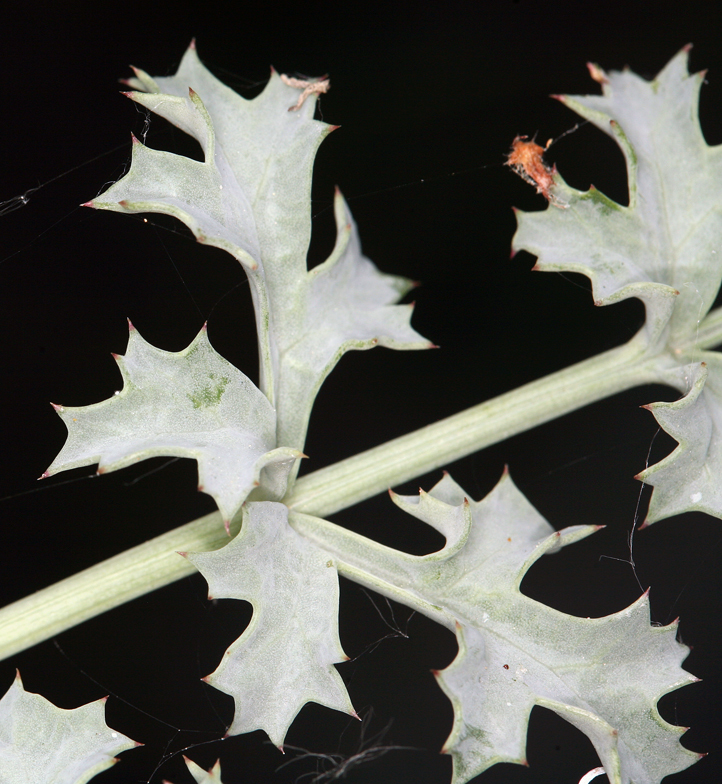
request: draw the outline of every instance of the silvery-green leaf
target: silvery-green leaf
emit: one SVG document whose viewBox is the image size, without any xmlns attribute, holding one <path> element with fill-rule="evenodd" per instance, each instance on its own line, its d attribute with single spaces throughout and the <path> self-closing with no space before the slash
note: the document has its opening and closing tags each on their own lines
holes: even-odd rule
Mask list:
<svg viewBox="0 0 722 784">
<path fill-rule="evenodd" d="M 200 241 L 225 249 L 243 264 L 250 281 L 256 312 L 260 360 L 260 388 L 278 410 L 278 445 L 302 449 L 313 400 L 324 379 L 345 351 L 381 345 L 397 349 L 424 349 L 432 345 L 409 326 L 411 307 L 394 305 L 412 285 L 405 279 L 383 274 L 361 252 L 356 228 L 339 193 L 335 199 L 338 238 L 328 261 L 308 273 L 306 259 L 311 233 L 311 181 L 313 162 L 318 146 L 333 127 L 313 119 L 316 96 L 309 96 L 298 111 L 289 111 L 301 93 L 273 72 L 262 94 L 248 101 L 221 83 L 202 65 L 192 44 L 174 77 L 153 78 L 138 70 L 129 85 L 144 91 L 129 94 L 136 101 L 196 138 L 205 154 L 203 163 L 149 148 L 135 140 L 130 172 L 88 205 L 123 212 L 163 212 L 184 221 Z"/>
<path fill-rule="evenodd" d="M 665 327 L 664 343 L 673 348 L 689 339 L 713 303 L 722 278 L 722 242 L 722 208 L 719 183 L 722 179 L 722 150 L 707 146 L 698 123 L 697 102 L 704 74 L 688 75 L 686 47 L 650 83 L 628 70 L 606 73 L 595 67 L 595 78 L 602 83 L 603 95 L 561 96 L 562 102 L 613 138 L 625 156 L 629 186 L 629 206 L 618 205 L 595 189 L 585 192 L 574 191 L 557 174 L 553 194 L 563 206 L 550 206 L 544 212 L 518 213 L 519 226 L 513 246 L 538 255 L 537 270 L 581 272 L 591 278 L 595 302 L 602 306 L 634 295 L 644 300 L 648 315 L 645 327 L 649 341 L 658 338 Z"/>
<path fill-rule="evenodd" d="M 298 111 L 287 111 L 298 100 L 299 90 L 285 84 L 274 70 L 262 94 L 251 100 L 245 99 L 217 79 L 199 60 L 194 43 L 190 45 L 173 77 L 151 77 L 136 69 L 136 78 L 128 83 L 142 92 L 133 92 L 131 98 L 199 140 L 205 155 L 204 166 L 215 179 L 202 178 L 194 184 L 184 178 L 182 167 L 188 159 L 168 153 L 157 161 L 157 169 L 142 172 L 159 180 L 144 181 L 135 175 L 132 167 L 128 174 L 93 202 L 93 206 L 130 211 L 162 211 L 173 208 L 178 192 L 166 189 L 169 183 L 191 185 L 190 206 L 205 223 L 187 224 L 202 241 L 222 247 L 235 255 L 248 267 L 250 262 L 234 253 L 233 246 L 244 248 L 235 238 L 242 236 L 255 263 L 274 264 L 266 273 L 275 289 L 287 277 L 295 278 L 306 271 L 305 260 L 311 234 L 310 193 L 314 158 L 319 145 L 335 127 L 313 119 L 317 97 L 310 95 Z M 119 200 L 146 201 L 149 192 L 154 209 L 118 206 Z M 189 99 L 189 89 L 196 95 Z"/>
<path fill-rule="evenodd" d="M 611 784 L 658 784 L 663 777 L 690 766 L 699 757 L 678 742 L 685 729 L 665 723 L 655 707 L 661 695 L 696 680 L 680 666 L 689 649 L 676 641 L 677 622 L 661 628 L 650 624 L 647 593 L 627 609 L 603 618 L 580 618 L 565 614 L 522 595 L 519 585 L 535 560 L 596 531 L 597 526 L 573 526 L 556 533 L 505 475 L 494 490 L 476 503 L 448 475 L 425 496 L 396 498 L 402 508 L 445 533 L 449 540 L 440 553 L 413 557 L 298 513 L 290 515 L 294 528 L 326 547 L 331 555 L 344 562 L 343 570 L 370 570 L 395 590 L 394 597 L 404 602 L 404 593 L 414 596 L 414 606 L 433 607 L 439 620 L 456 628 L 459 652 L 452 664 L 436 676 L 454 706 L 454 724 L 444 750 L 454 758 L 454 784 L 464 784 L 497 762 L 524 763 L 529 714 L 535 705 L 551 709 L 583 731 L 594 744 Z M 448 521 L 440 522 L 446 504 Z"/>
<path fill-rule="evenodd" d="M 64 470 L 97 463 L 99 473 L 114 471 L 147 458 L 162 455 L 189 457 L 198 460 L 199 488 L 213 496 L 226 522 L 233 517 L 249 493 L 260 484 L 278 498 L 285 492 L 286 476 L 300 453 L 289 449 L 275 449 L 276 415 L 265 396 L 237 369 L 212 348 L 204 327 L 193 342 L 181 352 L 167 352 L 148 344 L 131 325 L 126 355 L 116 357 L 124 382 L 123 389 L 101 403 L 80 407 L 54 406 L 68 429 L 68 440 L 43 477 Z"/>
<path fill-rule="evenodd" d="M 197 784 L 222 784 L 220 763 L 218 760 L 211 770 L 207 771 L 188 758 L 184 756 L 184 760 L 189 771 L 195 780 Z M 172 784 L 169 782 L 164 782 L 164 784 Z"/>
<path fill-rule="evenodd" d="M 639 474 L 638 478 L 654 487 L 645 524 L 650 524 L 658 520 L 688 511 L 702 511 L 717 517 L 722 517 L 722 386 L 722 358 L 718 352 L 703 352 L 704 362 L 676 369 L 675 387 L 684 385 L 688 391 L 681 399 L 671 402 L 658 402 L 646 406 L 654 415 L 661 427 L 678 442 L 678 447 L 664 459 Z"/>
<path fill-rule="evenodd" d="M 294 305 L 294 318 L 277 322 L 278 368 L 278 389 L 277 410 L 279 422 L 279 443 L 303 445 L 307 423 L 313 402 L 322 383 L 344 353 L 350 350 L 362 350 L 380 346 L 396 349 L 425 349 L 433 346 L 410 326 L 413 305 L 394 305 L 412 286 L 412 282 L 400 277 L 381 273 L 362 252 L 357 229 L 342 195 L 337 190 L 334 202 L 337 238 L 333 252 L 324 263 L 314 268 L 305 276 Z"/>
<path fill-rule="evenodd" d="M 217 670 L 204 680 L 235 698 L 235 714 L 228 734 L 239 734 L 263 728 L 275 745 L 282 747 L 287 730 L 300 710 L 309 700 L 355 716 L 344 682 L 333 665 L 346 659 L 338 635 L 338 578 L 334 564 L 326 552 L 297 534 L 288 524 L 288 509 L 282 503 L 248 503 L 245 508 L 241 531 L 228 545 L 214 552 L 186 554 L 208 581 L 210 597 L 245 599 L 253 605 L 253 615 L 247 630 L 230 646 Z"/>
<path fill-rule="evenodd" d="M 558 203 L 539 213 L 519 213 L 519 228 L 513 244 L 538 255 L 537 269 L 580 272 L 591 278 L 596 304 L 607 304 L 633 295 L 642 298 L 648 311 L 639 361 L 648 363 L 661 383 L 669 383 L 683 394 L 681 401 L 649 405 L 660 425 L 681 444 L 672 455 L 638 476 L 655 486 L 646 523 L 695 508 L 722 517 L 722 495 L 717 488 L 722 460 L 719 432 L 722 421 L 722 367 L 716 354 L 698 351 L 697 337 L 706 325 L 704 319 L 716 297 L 722 275 L 722 148 L 706 144 L 698 120 L 698 98 L 704 74 L 689 75 L 687 67 L 688 50 L 686 46 L 653 81 L 647 81 L 629 71 L 606 73 L 594 65 L 591 75 L 602 84 L 602 95 L 560 97 L 565 104 L 617 141 L 626 159 L 629 184 L 629 206 L 617 205 L 594 188 L 584 194 L 569 188 L 557 174 L 552 192 Z M 690 369 L 704 359 L 708 369 Z"/>
<path fill-rule="evenodd" d="M 25 691 L 19 675 L 0 701 L 0 781 L 5 784 L 86 784 L 97 774 L 114 764 L 116 754 L 139 745 L 122 734 L 109 728 L 105 722 L 105 698 L 71 710 L 58 708 L 42 696 Z"/>
</svg>

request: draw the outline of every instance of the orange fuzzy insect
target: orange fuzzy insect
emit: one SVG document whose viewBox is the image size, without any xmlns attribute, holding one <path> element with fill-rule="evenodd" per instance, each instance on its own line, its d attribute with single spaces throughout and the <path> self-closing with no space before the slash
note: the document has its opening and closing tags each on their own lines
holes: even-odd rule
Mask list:
<svg viewBox="0 0 722 784">
<path fill-rule="evenodd" d="M 554 183 L 553 177 L 555 170 L 549 167 L 543 159 L 543 155 L 552 142 L 551 138 L 546 146 L 542 147 L 526 136 L 517 136 L 513 141 L 511 151 L 508 156 L 506 162 L 523 180 L 536 187 L 537 193 L 541 194 L 551 203 L 559 207 L 565 207 L 551 192 L 551 188 Z"/>
</svg>

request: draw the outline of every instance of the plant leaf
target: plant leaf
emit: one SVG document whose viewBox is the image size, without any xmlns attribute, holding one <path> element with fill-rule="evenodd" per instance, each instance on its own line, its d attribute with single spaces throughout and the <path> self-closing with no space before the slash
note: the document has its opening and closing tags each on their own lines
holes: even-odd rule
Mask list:
<svg viewBox="0 0 722 784">
<path fill-rule="evenodd" d="M 222 784 L 221 775 L 220 761 L 217 761 L 211 770 L 207 771 L 188 758 L 184 756 L 184 760 L 191 774 L 194 778 L 197 784 Z M 163 784 L 172 784 L 165 780 Z"/>
<path fill-rule="evenodd" d="M 704 74 L 687 74 L 688 47 L 684 48 L 651 83 L 629 71 L 605 73 L 595 65 L 591 73 L 602 83 L 603 96 L 561 96 L 559 100 L 617 141 L 625 157 L 629 184 L 629 206 L 620 206 L 595 189 L 582 193 L 571 188 L 556 174 L 553 194 L 566 208 L 518 214 L 519 227 L 514 240 L 515 250 L 524 249 L 538 256 L 537 270 L 581 272 L 591 278 L 595 303 L 602 306 L 634 295 L 643 299 L 647 308 L 646 331 L 651 342 L 667 327 L 664 340 L 672 349 L 693 337 L 700 320 L 712 306 L 722 278 L 722 265 L 716 260 L 722 228 L 722 208 L 719 195 L 722 172 L 722 149 L 707 146 L 698 123 L 697 102 Z"/>
<path fill-rule="evenodd" d="M 263 92 L 256 99 L 246 100 L 217 79 L 199 60 L 194 43 L 185 52 L 175 76 L 151 77 L 138 69 L 127 84 L 137 90 L 128 96 L 198 140 L 206 158 L 202 164 L 174 154 L 154 151 L 135 143 L 131 171 L 92 203 L 94 207 L 129 212 L 166 212 L 185 222 L 201 241 L 220 247 L 233 254 L 249 270 L 272 259 L 273 267 L 265 271 L 276 286 L 286 278 L 296 278 L 306 272 L 305 259 L 311 236 L 310 193 L 314 158 L 319 145 L 335 127 L 313 119 L 317 99 L 311 95 L 297 112 L 287 111 L 296 101 L 300 91 L 283 83 L 274 70 Z"/>
<path fill-rule="evenodd" d="M 450 666 L 436 676 L 454 706 L 454 726 L 444 749 L 454 758 L 454 783 L 466 782 L 497 761 L 522 762 L 530 709 L 536 704 L 553 710 L 590 736 L 612 784 L 652 784 L 694 762 L 698 756 L 680 746 L 678 738 L 684 730 L 665 723 L 655 708 L 661 694 L 696 680 L 679 667 L 689 650 L 676 641 L 676 623 L 663 627 L 651 627 L 647 594 L 628 608 L 605 618 L 587 619 L 566 615 L 525 597 L 518 589 L 526 572 L 540 556 L 595 532 L 596 526 L 578 526 L 549 534 L 546 521 L 534 510 L 506 475 L 488 497 L 471 505 L 473 522 L 467 543 L 452 559 L 444 575 L 432 582 L 425 566 L 418 572 L 424 595 L 447 608 L 457 619 L 458 655 Z M 452 505 L 464 494 L 448 475 L 429 494 Z M 406 510 L 414 512 L 413 500 L 406 498 Z"/>
<path fill-rule="evenodd" d="M 393 305 L 413 285 L 407 279 L 383 274 L 361 252 L 357 232 L 340 194 L 336 194 L 335 209 L 338 238 L 328 261 L 308 273 L 306 259 L 311 233 L 311 175 L 317 148 L 333 127 L 313 119 L 316 96 L 309 96 L 298 111 L 287 111 L 298 99 L 299 90 L 284 83 L 275 71 L 260 96 L 248 101 L 221 83 L 202 65 L 192 44 L 174 76 L 154 79 L 138 69 L 128 84 L 146 93 L 132 92 L 129 97 L 173 123 L 199 141 L 205 156 L 203 163 L 166 152 L 151 150 L 135 140 L 130 171 L 88 206 L 125 212 L 162 212 L 184 221 L 200 241 L 225 249 L 243 264 L 250 281 L 256 312 L 260 359 L 260 387 L 277 410 L 277 444 L 302 449 L 314 396 L 328 373 L 345 351 L 381 345 L 397 349 L 424 349 L 432 346 L 409 326 L 411 307 Z"/>
<path fill-rule="evenodd" d="M 677 622 L 664 627 L 650 626 L 647 593 L 627 609 L 603 618 L 580 618 L 564 614 L 522 595 L 519 587 L 530 566 L 542 556 L 596 532 L 597 526 L 574 526 L 557 532 L 538 514 L 506 475 L 485 499 L 475 503 L 447 474 L 427 495 L 393 497 L 404 510 L 442 531 L 448 538 L 446 547 L 437 553 L 419 557 L 400 552 L 298 513 L 292 513 L 293 528 L 325 545 L 352 570 L 367 570 L 393 587 L 400 602 L 404 592 L 413 595 L 415 606 L 426 604 L 455 626 L 460 650 L 454 661 L 436 677 L 454 707 L 454 725 L 443 750 L 453 756 L 454 784 L 463 784 L 498 762 L 525 763 L 525 744 L 530 710 L 536 705 L 552 709 L 590 737 L 612 784 L 657 784 L 663 777 L 692 765 L 699 757 L 678 743 L 684 729 L 664 722 L 655 705 L 663 694 L 697 680 L 680 667 L 689 650 L 676 640 Z M 448 516 L 442 524 L 444 505 Z"/>
<path fill-rule="evenodd" d="M 654 415 L 661 427 L 679 443 L 678 447 L 667 457 L 639 474 L 637 478 L 655 487 L 650 503 L 645 525 L 688 511 L 700 511 L 722 518 L 722 490 L 719 479 L 722 468 L 722 358 L 717 352 L 703 352 L 705 361 L 677 369 L 675 373 L 690 391 L 680 399 L 673 402 L 658 402 L 646 406 Z"/>
<path fill-rule="evenodd" d="M 206 578 L 212 598 L 246 599 L 253 605 L 253 615 L 247 630 L 230 646 L 217 670 L 205 679 L 210 684 L 232 695 L 236 703 L 234 720 L 227 733 L 238 734 L 263 728 L 275 745 L 281 747 L 290 724 L 306 702 L 312 701 L 355 716 L 345 685 L 333 665 L 348 658 L 344 653 L 338 635 L 338 579 L 336 570 L 327 553 L 297 534 L 288 524 L 288 509 L 282 504 L 267 502 L 246 504 L 241 531 L 228 545 L 214 552 L 186 554 L 188 558 Z"/>
<path fill-rule="evenodd" d="M 5 784 L 27 784 L 32 781 L 47 784 L 86 784 L 90 779 L 116 762 L 115 755 L 138 744 L 105 724 L 105 698 L 71 710 L 58 708 L 42 696 L 25 691 L 18 673 L 13 684 L 0 701 L 0 780 Z"/>
<path fill-rule="evenodd" d="M 704 74 L 689 75 L 687 65 L 689 47 L 683 48 L 651 83 L 628 71 L 605 73 L 597 66 L 589 67 L 594 78 L 602 84 L 603 96 L 561 96 L 562 102 L 616 140 L 626 158 L 630 200 L 628 207 L 617 205 L 595 189 L 582 193 L 569 188 L 557 174 L 552 194 L 566 209 L 553 208 L 538 213 L 519 213 L 519 227 L 513 246 L 538 255 L 537 269 L 581 272 L 591 279 L 596 304 L 607 304 L 633 295 L 642 298 L 648 310 L 640 361 L 647 361 L 661 383 L 669 383 L 684 395 L 676 403 L 656 403 L 649 406 L 659 422 L 681 445 L 669 456 L 637 477 L 655 486 L 646 523 L 686 511 L 699 510 L 722 518 L 722 497 L 716 485 L 722 463 L 722 364 L 717 353 L 698 351 L 697 338 L 722 281 L 719 239 L 722 234 L 722 147 L 706 145 L 698 120 L 697 105 Z M 706 370 L 699 369 L 699 360 L 705 361 Z"/>
<path fill-rule="evenodd" d="M 124 382 L 123 390 L 103 402 L 83 407 L 54 406 L 68 429 L 68 441 L 43 476 L 49 476 L 63 470 L 99 463 L 98 473 L 113 471 L 147 458 L 160 455 L 190 457 L 198 460 L 200 489 L 212 495 L 227 524 L 250 492 L 263 481 L 264 487 L 276 497 L 284 495 L 288 471 L 300 454 L 294 450 L 275 448 L 275 413 L 264 395 L 237 369 L 212 348 L 204 327 L 189 347 L 177 353 L 160 350 L 147 343 L 131 325 L 126 355 L 116 357 Z"/>
<path fill-rule="evenodd" d="M 412 282 L 400 277 L 381 273 L 362 252 L 357 229 L 341 193 L 337 190 L 334 201 L 334 210 L 337 227 L 337 238 L 334 250 L 327 260 L 304 276 L 294 319 L 277 331 L 279 356 L 277 413 L 284 426 L 279 431 L 280 443 L 303 444 L 307 424 L 313 402 L 322 383 L 344 353 L 350 350 L 364 350 L 378 345 L 394 349 L 423 349 L 434 347 L 409 325 L 414 305 L 394 305 L 411 288 Z"/>
</svg>

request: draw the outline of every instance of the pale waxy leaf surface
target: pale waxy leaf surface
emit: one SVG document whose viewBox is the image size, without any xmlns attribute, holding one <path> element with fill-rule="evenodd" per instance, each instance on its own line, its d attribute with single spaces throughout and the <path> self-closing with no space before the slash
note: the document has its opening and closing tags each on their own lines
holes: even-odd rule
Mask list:
<svg viewBox="0 0 722 784">
<path fill-rule="evenodd" d="M 677 448 L 664 459 L 639 474 L 638 479 L 655 486 L 650 502 L 645 524 L 693 510 L 704 512 L 722 518 L 722 381 L 722 358 L 718 352 L 703 352 L 704 362 L 681 367 L 669 373 L 677 376 L 679 388 L 683 384 L 689 390 L 685 396 L 675 402 L 658 402 L 646 406 L 654 415 L 661 427 L 678 442 Z"/>
<path fill-rule="evenodd" d="M 436 677 L 454 707 L 454 725 L 443 750 L 453 756 L 454 784 L 463 784 L 498 762 L 524 763 L 529 715 L 535 704 L 551 709 L 589 735 L 612 784 L 658 784 L 663 777 L 692 765 L 699 757 L 678 742 L 685 729 L 665 723 L 655 707 L 661 695 L 697 680 L 680 667 L 689 650 L 676 640 L 677 623 L 662 627 L 651 626 L 647 594 L 628 608 L 607 617 L 593 619 L 570 616 L 531 599 L 519 592 L 524 575 L 538 558 L 597 531 L 597 526 L 575 526 L 556 532 L 527 501 L 506 474 L 490 495 L 478 502 L 468 501 L 468 495 L 447 475 L 426 495 L 393 498 L 401 508 L 436 528 L 447 537 L 447 546 L 437 553 L 421 557 L 409 555 L 331 527 L 297 513 L 291 515 L 294 528 L 325 543 L 331 553 L 353 568 L 366 570 L 438 611 L 456 628 L 459 650 L 456 659 Z"/>
<path fill-rule="evenodd" d="M 97 463 L 99 473 L 114 471 L 149 457 L 165 455 L 195 458 L 198 462 L 199 488 L 213 496 L 225 521 L 231 520 L 249 493 L 263 481 L 264 487 L 278 498 L 285 492 L 286 477 L 299 453 L 294 450 L 275 448 L 276 415 L 265 396 L 236 368 L 215 351 L 208 340 L 205 327 L 187 348 L 179 352 L 168 352 L 151 346 L 131 325 L 126 355 L 115 357 L 124 381 L 123 389 L 101 403 L 79 407 L 55 406 L 56 410 L 68 429 L 68 440 L 43 477 L 60 471 Z"/>
<path fill-rule="evenodd" d="M 311 233 L 311 182 L 313 162 L 318 146 L 333 127 L 313 119 L 316 97 L 309 96 L 298 111 L 290 111 L 301 91 L 284 83 L 275 71 L 260 96 L 247 101 L 215 78 L 201 63 L 193 46 L 189 47 L 175 76 L 154 79 L 138 69 L 129 85 L 145 92 L 131 92 L 131 98 L 196 138 L 204 151 L 204 162 L 152 149 L 135 140 L 130 171 L 89 205 L 124 212 L 163 212 L 184 221 L 201 242 L 224 248 L 243 264 L 251 282 L 259 337 L 261 387 L 278 412 L 278 444 L 301 449 L 315 393 L 336 362 L 346 351 L 382 345 L 397 349 L 425 349 L 432 345 L 410 327 L 411 307 L 394 305 L 413 285 L 404 278 L 383 274 L 362 254 L 356 229 L 342 197 L 337 193 L 334 205 L 338 232 L 336 245 L 327 262 L 308 272 L 306 259 Z"/>
<path fill-rule="evenodd" d="M 326 552 L 296 533 L 288 524 L 288 509 L 282 504 L 267 502 L 246 504 L 241 532 L 223 549 L 206 553 L 188 553 L 187 557 L 207 579 L 210 597 L 242 599 L 252 603 L 253 615 L 248 628 L 229 648 L 217 670 L 204 680 L 235 698 L 235 715 L 228 733 L 232 735 L 263 729 L 277 747 L 282 747 L 287 730 L 300 709 L 310 701 L 356 716 L 345 686 L 334 664 L 348 659 L 341 646 L 338 633 L 338 576 L 333 561 Z"/>
<path fill-rule="evenodd" d="M 116 754 L 139 745 L 122 734 L 109 728 L 105 722 L 105 698 L 71 710 L 60 709 L 40 695 L 25 691 L 18 674 L 15 681 L 0 701 L 0 781 L 4 784 L 85 784 L 102 771 L 114 765 Z"/>
<path fill-rule="evenodd" d="M 518 214 L 519 227 L 513 243 L 516 250 L 524 249 L 538 256 L 537 270 L 581 272 L 591 279 L 596 304 L 609 304 L 634 295 L 645 302 L 647 317 L 640 346 L 640 362 L 648 362 L 662 383 L 670 383 L 687 397 L 675 403 L 657 403 L 650 406 L 661 426 L 681 444 L 668 458 L 638 475 L 646 482 L 655 486 L 646 523 L 686 511 L 699 510 L 722 518 L 722 493 L 718 492 L 722 458 L 722 366 L 716 353 L 697 351 L 694 341 L 718 292 L 722 275 L 722 147 L 706 145 L 698 120 L 698 100 L 705 73 L 689 75 L 687 46 L 650 82 L 627 70 L 607 73 L 595 66 L 589 69 L 602 86 L 602 95 L 561 96 L 562 102 L 617 141 L 626 159 L 629 185 L 629 206 L 621 206 L 594 189 L 584 193 L 572 189 L 556 174 L 551 191 L 557 202 L 542 212 Z M 689 366 L 701 359 L 706 363 L 706 370 Z"/>
<path fill-rule="evenodd" d="M 188 758 L 184 756 L 184 760 L 189 771 L 195 780 L 197 784 L 222 784 L 220 763 L 218 760 L 211 770 L 207 771 Z M 171 784 L 170 782 L 164 781 L 164 784 Z"/>
</svg>

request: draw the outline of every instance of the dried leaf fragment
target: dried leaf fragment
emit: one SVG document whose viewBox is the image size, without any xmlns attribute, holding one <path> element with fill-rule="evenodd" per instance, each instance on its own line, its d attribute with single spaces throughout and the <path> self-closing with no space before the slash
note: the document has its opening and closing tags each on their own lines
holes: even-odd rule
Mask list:
<svg viewBox="0 0 722 784">
<path fill-rule="evenodd" d="M 516 136 L 512 143 L 512 147 L 506 162 L 520 177 L 530 184 L 551 203 L 559 207 L 567 207 L 552 194 L 551 189 L 554 184 L 554 169 L 549 167 L 543 158 L 543 154 L 550 147 L 551 139 L 543 148 L 533 140 L 528 140 L 528 136 Z"/>
<path fill-rule="evenodd" d="M 289 107 L 288 111 L 295 111 L 299 110 L 305 101 L 310 95 L 327 93 L 330 87 L 330 80 L 326 77 L 322 77 L 317 80 L 304 80 L 290 77 L 285 74 L 279 74 L 283 83 L 291 87 L 303 90 L 297 102 L 294 106 Z"/>
</svg>

